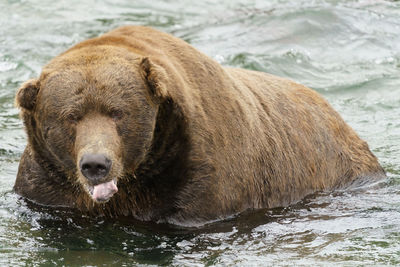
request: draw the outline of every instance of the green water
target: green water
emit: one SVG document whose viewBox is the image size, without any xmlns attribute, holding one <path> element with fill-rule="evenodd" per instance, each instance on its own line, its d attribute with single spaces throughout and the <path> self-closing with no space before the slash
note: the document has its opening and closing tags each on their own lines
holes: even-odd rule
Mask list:
<svg viewBox="0 0 400 267">
<path fill-rule="evenodd" d="M 400 265 L 400 1 L 286 1 L 282 0 L 162 1 L 100 1 L 0 0 L 0 266 L 59 266 L 68 265 L 102 266 L 163 265 L 186 266 L 277 266 L 281 265 L 312 266 L 333 266 Z M 368 143 L 388 173 L 388 178 L 377 187 L 367 189 L 363 192 L 342 192 L 314 196 L 295 206 L 279 210 L 266 210 L 244 215 L 200 229 L 184 229 L 142 223 L 104 221 L 100 219 L 85 218 L 60 210 L 32 209 L 12 192 L 19 159 L 27 141 L 13 99 L 18 86 L 24 81 L 39 74 L 41 67 L 50 59 L 77 42 L 126 24 L 149 25 L 181 37 L 222 64 L 265 71 L 293 79 L 322 93 L 345 119 Z"/>
</svg>

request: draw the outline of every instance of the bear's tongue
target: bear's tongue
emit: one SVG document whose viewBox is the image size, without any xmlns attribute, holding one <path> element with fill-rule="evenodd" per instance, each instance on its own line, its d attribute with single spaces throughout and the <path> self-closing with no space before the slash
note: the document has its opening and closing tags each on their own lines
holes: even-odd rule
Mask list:
<svg viewBox="0 0 400 267">
<path fill-rule="evenodd" d="M 117 186 L 115 185 L 114 181 L 110 181 L 108 182 L 107 182 L 100 184 L 94 186 L 92 198 L 97 201 L 102 202 L 106 201 L 114 195 L 118 190 Z"/>
</svg>

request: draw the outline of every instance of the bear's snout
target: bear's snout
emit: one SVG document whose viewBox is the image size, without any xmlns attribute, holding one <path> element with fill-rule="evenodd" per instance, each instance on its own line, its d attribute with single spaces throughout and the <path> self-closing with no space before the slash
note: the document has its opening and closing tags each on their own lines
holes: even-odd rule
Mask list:
<svg viewBox="0 0 400 267">
<path fill-rule="evenodd" d="M 123 169 L 121 162 L 121 145 L 114 120 L 107 116 L 94 112 L 86 115 L 79 121 L 76 127 L 76 131 L 75 146 L 78 177 L 79 181 L 92 200 L 98 203 L 103 203 L 108 201 L 118 190 L 117 186 L 118 180 L 122 175 Z"/>
<path fill-rule="evenodd" d="M 108 174 L 111 168 L 112 162 L 109 158 L 102 154 L 84 154 L 81 159 L 80 162 L 79 166 L 82 174 L 94 185 L 96 185 L 102 183 L 102 179 Z"/>
</svg>

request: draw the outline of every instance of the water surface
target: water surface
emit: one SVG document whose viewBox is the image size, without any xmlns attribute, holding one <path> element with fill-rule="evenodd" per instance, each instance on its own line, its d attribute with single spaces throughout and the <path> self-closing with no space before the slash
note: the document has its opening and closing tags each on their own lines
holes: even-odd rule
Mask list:
<svg viewBox="0 0 400 267">
<path fill-rule="evenodd" d="M 284 0 L 160 1 L 95 1 L 4 0 L 0 2 L 0 260 L 0 266 L 78 265 L 93 266 L 171 265 L 178 266 L 247 266 L 286 265 L 309 266 L 335 266 L 400 265 L 400 44 L 400 1 L 288 1 Z M 198 229 L 181 229 L 163 225 L 151 225 L 143 223 L 115 222 L 83 217 L 60 210 L 33 209 L 12 192 L 19 159 L 26 144 L 26 138 L 13 101 L 16 90 L 22 82 L 39 74 L 42 66 L 53 57 L 79 41 L 98 35 L 119 26 L 128 24 L 152 26 L 180 37 L 224 65 L 264 71 L 292 79 L 313 88 L 324 96 L 344 118 L 368 143 L 388 173 L 388 178 L 378 186 L 367 188 L 362 192 L 340 192 L 319 194 L 306 199 L 301 203 L 284 209 L 262 210 Z"/>
</svg>

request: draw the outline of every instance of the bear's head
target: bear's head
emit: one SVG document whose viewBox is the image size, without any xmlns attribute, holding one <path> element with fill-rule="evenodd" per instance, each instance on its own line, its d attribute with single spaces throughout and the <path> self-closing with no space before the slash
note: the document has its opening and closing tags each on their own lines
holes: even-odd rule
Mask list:
<svg viewBox="0 0 400 267">
<path fill-rule="evenodd" d="M 129 174 L 133 174 L 138 165 L 143 161 L 152 144 L 158 109 L 161 103 L 168 98 L 165 83 L 168 78 L 164 69 L 156 61 L 136 54 L 123 47 L 105 46 L 84 47 L 69 50 L 54 59 L 44 67 L 40 77 L 27 82 L 17 91 L 16 104 L 20 107 L 28 137 L 28 141 L 37 158 L 53 167 L 84 191 L 96 202 L 106 202 L 118 191 L 118 181 Z"/>
</svg>

